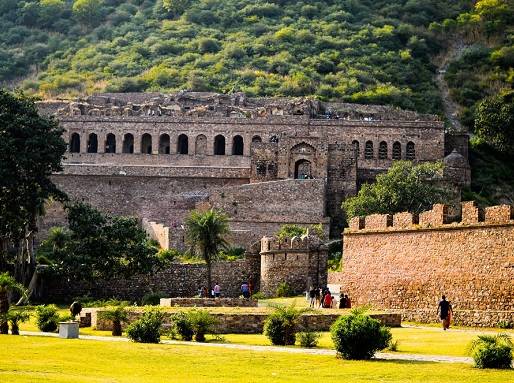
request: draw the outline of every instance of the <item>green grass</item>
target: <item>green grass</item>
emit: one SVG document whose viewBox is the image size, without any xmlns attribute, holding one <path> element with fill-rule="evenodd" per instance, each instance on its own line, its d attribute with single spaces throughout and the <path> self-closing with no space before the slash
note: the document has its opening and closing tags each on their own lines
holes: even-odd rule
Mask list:
<svg viewBox="0 0 514 383">
<path fill-rule="evenodd" d="M 508 382 L 512 377 L 512 372 L 479 370 L 467 365 L 418 362 L 372 361 L 364 362 L 344 361 L 331 356 L 324 356 L 253 352 L 236 350 L 206 348 L 192 345 L 150 345 L 129 343 L 70 340 L 36 337 L 0 336 L 0 381 L 12 383 L 33 382 L 73 383 L 90 382 L 253 382 L 354 382 L 420 382 L 424 383 L 447 382 L 459 383 L 464 382 Z"/>
</svg>

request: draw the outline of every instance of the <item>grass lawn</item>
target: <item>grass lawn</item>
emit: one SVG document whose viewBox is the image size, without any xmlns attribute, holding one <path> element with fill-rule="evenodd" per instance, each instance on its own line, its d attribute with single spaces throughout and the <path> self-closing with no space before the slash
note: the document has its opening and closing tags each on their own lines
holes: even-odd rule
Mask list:
<svg viewBox="0 0 514 383">
<path fill-rule="evenodd" d="M 439 382 L 481 382 L 502 383 L 512 381 L 514 375 L 513 371 L 489 370 L 479 370 L 467 365 L 439 363 L 414 362 L 374 361 L 361 362 L 340 360 L 330 356 L 325 356 L 254 352 L 236 350 L 214 349 L 190 345 L 157 345 L 79 340 L 66 340 L 50 338 L 0 335 L 0 382 L 18 383 L 23 382 L 142 382 L 322 382 L 410 382 L 434 383 Z"/>
</svg>

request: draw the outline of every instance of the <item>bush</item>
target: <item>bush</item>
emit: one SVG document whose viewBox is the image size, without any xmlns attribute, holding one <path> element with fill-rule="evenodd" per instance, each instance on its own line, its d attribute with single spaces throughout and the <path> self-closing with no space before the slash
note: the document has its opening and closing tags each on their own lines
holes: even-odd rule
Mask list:
<svg viewBox="0 0 514 383">
<path fill-rule="evenodd" d="M 498 334 L 496 335 L 479 335 L 477 339 L 472 342 L 471 347 L 471 354 L 475 363 L 475 367 L 480 368 L 493 368 L 506 369 L 511 367 L 512 361 L 512 353 L 514 346 L 510 338 L 507 334 Z"/>
<path fill-rule="evenodd" d="M 10 309 L 8 313 L 7 314 L 7 319 L 11 326 L 11 334 L 14 335 L 19 335 L 19 323 L 25 322 L 29 320 L 31 314 L 25 311 Z"/>
<path fill-rule="evenodd" d="M 160 304 L 160 299 L 168 296 L 169 295 L 163 292 L 151 292 L 144 295 L 141 302 L 142 305 L 151 305 L 155 306 Z"/>
<path fill-rule="evenodd" d="M 182 340 L 187 341 L 191 341 L 193 337 L 194 333 L 190 318 L 185 312 L 178 312 L 172 316 L 172 322 L 173 332 L 178 334 Z"/>
<path fill-rule="evenodd" d="M 99 311 L 98 315 L 100 319 L 105 320 L 111 321 L 112 325 L 112 336 L 122 336 L 122 322 L 128 322 L 128 314 L 126 310 L 124 305 L 117 305 L 119 306 L 114 306 L 105 311 Z"/>
<path fill-rule="evenodd" d="M 264 334 L 269 338 L 273 345 L 294 345 L 296 340 L 296 334 L 299 317 L 305 312 L 310 310 L 308 309 L 298 309 L 293 305 L 288 307 L 282 306 L 275 306 L 275 311 L 268 316 L 264 324 Z"/>
<path fill-rule="evenodd" d="M 345 359 L 370 359 L 378 351 L 387 347 L 392 338 L 390 330 L 386 327 L 381 325 L 379 321 L 374 319 L 369 316 L 364 314 L 363 310 L 352 310 L 350 315 L 341 317 L 331 326 L 331 332 L 336 351 Z"/>
<path fill-rule="evenodd" d="M 301 332 L 297 334 L 301 346 L 304 347 L 309 348 L 313 348 L 317 346 L 320 335 L 319 333 L 307 331 L 308 332 Z"/>
<path fill-rule="evenodd" d="M 512 329 L 514 328 L 514 324 L 512 322 L 508 321 L 500 321 L 497 323 L 497 327 L 503 329 Z"/>
<path fill-rule="evenodd" d="M 395 352 L 398 351 L 399 341 L 397 340 L 391 340 L 387 348 L 388 352 L 389 351 Z"/>
<path fill-rule="evenodd" d="M 251 299 L 255 300 L 259 300 L 266 299 L 266 296 L 261 292 L 259 291 L 255 293 L 251 296 Z"/>
<path fill-rule="evenodd" d="M 188 314 L 189 319 L 197 342 L 205 342 L 205 336 L 207 333 L 211 333 L 216 322 L 216 320 L 208 311 L 204 310 L 191 310 Z"/>
<path fill-rule="evenodd" d="M 293 291 L 287 283 L 288 282 L 281 282 L 278 286 L 276 292 L 276 296 L 279 297 L 289 297 L 294 295 Z"/>
<path fill-rule="evenodd" d="M 36 307 L 36 323 L 39 330 L 45 332 L 53 332 L 57 330 L 59 320 L 60 320 L 59 316 L 57 312 L 57 308 L 53 305 L 46 306 L 42 305 Z"/>
<path fill-rule="evenodd" d="M 161 311 L 153 309 L 144 313 L 141 318 L 129 325 L 127 329 L 127 336 L 135 342 L 142 343 L 159 343 L 160 341 L 161 328 L 163 321 L 163 314 Z"/>
</svg>

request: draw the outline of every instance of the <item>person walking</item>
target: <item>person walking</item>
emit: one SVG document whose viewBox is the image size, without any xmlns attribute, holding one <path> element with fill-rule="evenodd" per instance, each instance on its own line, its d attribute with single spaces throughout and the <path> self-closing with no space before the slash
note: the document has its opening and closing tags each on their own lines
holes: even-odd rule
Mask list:
<svg viewBox="0 0 514 383">
<path fill-rule="evenodd" d="M 446 299 L 445 295 L 442 295 L 442 298 L 438 305 L 437 313 L 442 323 L 443 329 L 445 331 L 449 328 L 450 316 L 453 314 L 451 305 L 450 304 Z"/>
<path fill-rule="evenodd" d="M 216 298 L 220 298 L 221 292 L 221 288 L 219 284 L 217 283 L 216 283 L 213 289 L 215 299 Z"/>
<path fill-rule="evenodd" d="M 245 299 L 249 299 L 250 295 L 250 291 L 249 286 L 247 282 L 243 282 L 241 286 L 241 290 L 242 294 Z"/>
<path fill-rule="evenodd" d="M 309 291 L 310 307 L 310 308 L 314 308 L 315 306 L 316 300 L 316 296 L 317 288 L 313 286 L 312 285 Z"/>
</svg>

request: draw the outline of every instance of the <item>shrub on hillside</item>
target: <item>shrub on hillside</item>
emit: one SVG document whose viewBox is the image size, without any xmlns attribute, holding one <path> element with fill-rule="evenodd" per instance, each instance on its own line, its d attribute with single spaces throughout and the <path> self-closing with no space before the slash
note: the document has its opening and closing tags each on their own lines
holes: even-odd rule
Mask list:
<svg viewBox="0 0 514 383">
<path fill-rule="evenodd" d="M 381 325 L 379 321 L 363 313 L 363 310 L 352 310 L 351 315 L 341 317 L 331 326 L 331 332 L 336 351 L 345 359 L 353 359 L 357 360 L 366 359 L 370 359 L 378 351 L 387 347 L 392 338 L 390 330 L 386 327 Z"/>
<path fill-rule="evenodd" d="M 298 324 L 299 317 L 305 312 L 310 310 L 308 309 L 298 309 L 293 305 L 287 307 L 286 306 L 275 306 L 275 311 L 268 316 L 264 324 L 264 333 L 274 345 L 294 345 L 296 340 L 296 335 Z"/>
<path fill-rule="evenodd" d="M 41 306 L 37 306 L 35 310 L 36 314 L 36 323 L 39 330 L 45 332 L 53 332 L 57 330 L 58 324 L 60 319 L 58 314 L 57 309 L 54 305 L 50 305 L 46 306 L 42 305 Z"/>
<path fill-rule="evenodd" d="M 479 335 L 477 339 L 472 342 L 471 347 L 471 354 L 475 363 L 475 367 L 480 368 L 493 368 L 506 369 L 511 367 L 513 358 L 512 353 L 514 349 L 514 346 L 510 337 L 506 334 L 499 334 L 495 335 Z"/>
<path fill-rule="evenodd" d="M 164 316 L 162 312 L 158 310 L 151 310 L 144 313 L 141 318 L 129 325 L 127 329 L 127 336 L 135 342 L 142 343 L 160 343 L 161 327 L 163 322 Z"/>
</svg>

